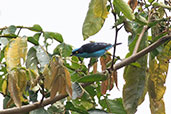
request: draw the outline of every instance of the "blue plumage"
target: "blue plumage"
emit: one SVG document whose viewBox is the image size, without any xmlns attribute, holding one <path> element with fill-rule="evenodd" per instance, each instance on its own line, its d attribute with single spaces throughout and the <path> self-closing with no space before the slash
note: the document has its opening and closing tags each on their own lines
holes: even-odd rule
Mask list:
<svg viewBox="0 0 171 114">
<path fill-rule="evenodd" d="M 75 49 L 72 51 L 72 55 L 74 56 L 86 58 L 90 58 L 95 57 L 97 58 L 103 55 L 104 55 L 104 53 L 108 50 L 114 46 L 112 44 L 102 43 L 88 43 L 84 45 L 77 49 Z"/>
</svg>

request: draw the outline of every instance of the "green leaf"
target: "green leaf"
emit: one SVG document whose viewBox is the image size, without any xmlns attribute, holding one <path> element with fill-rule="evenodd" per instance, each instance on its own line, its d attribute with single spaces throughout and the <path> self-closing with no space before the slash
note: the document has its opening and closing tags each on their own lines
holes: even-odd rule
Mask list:
<svg viewBox="0 0 171 114">
<path fill-rule="evenodd" d="M 69 57 L 71 55 L 72 51 L 72 47 L 69 45 L 65 43 L 62 43 L 60 44 L 55 48 L 53 53 L 56 54 L 57 54 L 63 57 Z"/>
<path fill-rule="evenodd" d="M 135 63 L 131 63 L 131 65 L 137 67 L 141 68 L 141 65 L 137 62 L 133 62 Z"/>
<path fill-rule="evenodd" d="M 88 113 L 91 114 L 110 114 L 102 110 L 98 109 L 91 109 L 93 110 L 89 110 Z"/>
<path fill-rule="evenodd" d="M 17 28 L 13 25 L 9 26 L 7 29 L 9 34 L 15 34 Z"/>
<path fill-rule="evenodd" d="M 35 102 L 39 101 L 37 100 L 38 94 L 38 92 L 35 92 L 31 90 L 29 90 L 29 97 L 30 101 Z"/>
<path fill-rule="evenodd" d="M 8 34 L 10 33 L 2 35 L 7 38 L 16 38 L 18 36 L 14 34 Z"/>
<path fill-rule="evenodd" d="M 32 37 L 28 37 L 28 41 L 34 44 L 35 45 L 39 45 L 39 39 L 41 35 L 41 33 L 37 33 Z"/>
<path fill-rule="evenodd" d="M 107 76 L 106 76 L 102 74 L 91 74 L 93 75 L 88 75 L 81 78 L 77 80 L 77 82 L 84 83 L 89 82 L 102 81 L 107 79 Z"/>
<path fill-rule="evenodd" d="M 50 39 L 55 39 L 57 41 L 61 43 L 63 42 L 63 38 L 61 34 L 60 33 L 52 32 L 43 32 L 43 37 L 44 35 L 45 39 L 52 38 Z"/>
<path fill-rule="evenodd" d="M 2 84 L 2 92 L 5 96 L 7 93 L 7 80 L 4 80 Z"/>
<path fill-rule="evenodd" d="M 1 51 L 0 49 L 0 63 L 2 63 L 2 61 L 4 58 L 4 49 L 5 49 L 4 47 Z M 0 67 L 0 71 L 2 67 L 2 66 L 1 64 Z"/>
<path fill-rule="evenodd" d="M 156 19 L 153 21 L 149 23 L 148 24 L 149 27 L 153 27 L 163 21 L 167 21 L 166 20 L 165 18 L 160 18 L 162 19 Z"/>
<path fill-rule="evenodd" d="M 86 86 L 84 89 L 88 92 L 91 97 L 93 97 L 97 94 L 95 90 L 96 88 L 92 86 Z"/>
<path fill-rule="evenodd" d="M 144 97 L 146 93 L 146 84 L 147 78 L 146 78 L 147 60 L 147 56 L 144 56 L 142 57 L 136 61 L 141 67 L 138 67 L 130 65 L 125 68 L 124 73 L 124 78 L 126 82 L 123 89 L 123 104 L 125 109 L 128 114 L 134 114 L 136 112 L 138 105 L 142 103 L 144 99 Z M 139 51 L 145 48 L 146 46 L 147 33 L 145 33 L 140 44 L 138 51 Z"/>
<path fill-rule="evenodd" d="M 44 108 L 40 108 L 32 111 L 31 110 L 29 114 L 49 114 Z"/>
<path fill-rule="evenodd" d="M 124 16 L 118 16 L 120 17 L 116 20 L 115 25 L 113 28 L 119 25 L 123 24 L 123 21 L 125 23 L 126 22 L 130 22 L 126 20 Z"/>
<path fill-rule="evenodd" d="M 37 71 L 38 70 L 37 66 L 38 64 L 38 60 L 36 54 L 36 49 L 33 47 L 31 47 L 28 52 L 27 55 L 26 64 L 26 68 L 32 69 Z"/>
<path fill-rule="evenodd" d="M 127 3 L 123 0 L 114 0 L 114 5 L 118 7 L 120 11 L 124 14 L 124 16 L 130 20 L 134 20 L 135 19 L 134 12 L 133 14 L 132 10 Z"/>
<path fill-rule="evenodd" d="M 72 63 L 71 67 L 74 69 L 76 69 L 80 68 L 80 64 L 78 63 L 79 61 L 78 57 L 74 56 L 73 55 L 71 59 L 73 60 L 71 61 Z"/>
<path fill-rule="evenodd" d="M 89 64 L 87 65 L 92 66 L 96 63 L 97 63 L 98 59 L 96 58 L 90 58 Z"/>
<path fill-rule="evenodd" d="M 109 13 L 106 6 L 107 2 L 107 0 L 96 0 L 94 4 L 94 14 L 96 17 L 100 17 L 105 19 L 106 18 L 107 18 L 108 13 Z"/>
<path fill-rule="evenodd" d="M 10 103 L 12 99 L 8 96 L 5 96 L 3 100 L 3 109 L 7 109 L 8 108 L 16 106 L 12 103 L 13 104 Z"/>
<path fill-rule="evenodd" d="M 107 105 L 108 103 L 108 108 L 109 108 L 111 113 L 114 114 L 127 114 L 124 108 L 122 103 L 122 99 L 120 98 L 118 98 L 113 100 L 107 99 L 106 98 Z"/>
<path fill-rule="evenodd" d="M 94 11 L 94 7 L 98 4 L 95 3 L 98 1 L 94 0 L 91 0 L 90 5 L 89 3 L 89 8 L 85 19 L 83 24 L 82 31 L 83 36 L 84 40 L 85 40 L 91 36 L 97 33 L 98 32 L 99 32 L 103 25 L 105 20 L 104 17 L 98 17 L 93 13 L 97 11 Z"/>
<path fill-rule="evenodd" d="M 135 17 L 135 21 L 140 24 L 145 25 L 149 24 L 148 23 L 147 19 L 140 15 L 141 14 L 136 13 Z"/>
<path fill-rule="evenodd" d="M 43 48 L 44 47 L 38 46 L 33 47 L 35 48 L 37 52 L 36 53 L 37 58 L 40 65 L 40 67 L 42 70 L 45 66 L 45 65 L 49 64 L 50 58 L 48 54 Z"/>
<path fill-rule="evenodd" d="M 78 79 L 80 78 L 79 74 L 75 72 L 71 72 L 71 81 L 74 82 Z"/>
<path fill-rule="evenodd" d="M 153 2 L 156 0 L 148 0 L 148 2 L 152 3 Z"/>
<path fill-rule="evenodd" d="M 71 102 L 66 102 L 65 108 L 67 109 L 65 110 L 69 110 L 77 112 L 81 114 L 88 114 L 88 112 L 87 111 L 82 109 L 82 111 L 79 107 L 75 107 Z"/>
<path fill-rule="evenodd" d="M 171 10 L 171 6 L 166 5 L 162 3 L 154 2 L 156 3 L 151 4 L 155 7 L 160 7 L 165 8 L 169 10 Z"/>
<path fill-rule="evenodd" d="M 40 25 L 36 24 L 34 25 L 32 26 L 34 27 L 29 27 L 28 29 L 32 31 L 38 32 L 42 32 L 43 31 Z"/>
<path fill-rule="evenodd" d="M 63 106 L 62 108 L 58 102 L 54 103 L 56 104 L 56 107 L 54 104 L 49 107 L 48 108 L 48 114 L 63 114 L 65 112 L 63 108 Z M 58 103 L 59 104 L 57 104 L 57 103 Z"/>
</svg>

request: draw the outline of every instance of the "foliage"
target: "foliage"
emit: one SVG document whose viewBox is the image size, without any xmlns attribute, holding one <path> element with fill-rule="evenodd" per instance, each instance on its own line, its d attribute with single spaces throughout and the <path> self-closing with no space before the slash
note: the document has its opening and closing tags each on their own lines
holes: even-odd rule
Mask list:
<svg viewBox="0 0 171 114">
<path fill-rule="evenodd" d="M 107 53 L 100 58 L 101 70 L 97 69 L 97 60 L 91 59 L 90 63 L 93 67 L 93 71 L 89 71 L 89 67 L 84 64 L 83 58 L 71 57 L 72 47 L 70 44 L 66 44 L 61 34 L 57 32 L 44 31 L 40 25 L 36 24 L 31 27 L 19 26 L 12 25 L 8 27 L 0 28 L 0 41 L 1 45 L 0 60 L 0 92 L 4 95 L 3 108 L 18 107 L 25 105 L 31 104 L 31 102 L 38 102 L 37 98 L 42 93 L 42 102 L 46 98 L 54 99 L 58 95 L 69 95 L 68 99 L 61 99 L 47 108 L 40 108 L 29 112 L 32 114 L 41 113 L 45 114 L 60 113 L 85 114 L 92 113 L 105 114 L 109 113 L 116 114 L 134 114 L 137 110 L 138 106 L 144 101 L 144 97 L 148 92 L 150 100 L 150 108 L 152 114 L 165 114 L 165 109 L 163 97 L 166 87 L 164 86 L 168 70 L 169 61 L 171 58 L 171 41 L 167 42 L 150 52 L 150 55 L 145 55 L 133 63 L 125 67 L 123 77 L 124 75 L 125 83 L 123 90 L 123 98 L 117 98 L 109 99 L 109 94 L 106 93 L 114 88 L 114 83 L 118 89 L 117 71 L 113 70 L 113 64 L 121 57 L 112 57 L 112 54 Z M 159 3 L 155 0 L 148 0 L 148 2 L 139 1 L 138 6 L 136 0 L 129 0 L 128 4 L 121 0 L 90 0 L 89 8 L 85 20 L 83 24 L 82 33 L 85 40 L 100 31 L 103 26 L 106 19 L 110 13 L 113 14 L 115 23 L 110 23 L 116 31 L 116 37 L 117 39 L 117 34 L 122 26 L 124 26 L 125 30 L 131 34 L 128 38 L 129 53 L 126 56 L 126 58 L 138 51 L 138 52 L 142 50 L 164 36 L 168 35 L 170 31 L 169 18 L 166 14 L 171 8 L 167 3 Z M 26 36 L 19 36 L 23 28 L 33 32 L 33 36 L 24 35 Z M 48 52 L 51 45 L 58 45 L 53 49 L 52 53 Z M 139 39 L 141 39 L 137 49 L 137 45 Z M 97 104 L 99 104 L 101 108 L 97 109 Z M 52 42 L 48 43 L 49 38 Z M 150 37 L 149 33 L 150 31 L 152 34 Z M 42 39 L 44 44 L 41 44 Z"/>
</svg>

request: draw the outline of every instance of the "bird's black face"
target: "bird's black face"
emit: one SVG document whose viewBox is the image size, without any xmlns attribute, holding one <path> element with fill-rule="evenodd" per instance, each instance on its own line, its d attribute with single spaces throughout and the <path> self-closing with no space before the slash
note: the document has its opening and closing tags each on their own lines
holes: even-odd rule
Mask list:
<svg viewBox="0 0 171 114">
<path fill-rule="evenodd" d="M 78 55 L 76 54 L 82 53 L 82 48 L 77 49 L 73 50 L 71 56 Z"/>
<path fill-rule="evenodd" d="M 75 55 L 79 53 L 78 51 L 73 51 L 71 55 L 71 56 Z"/>
</svg>

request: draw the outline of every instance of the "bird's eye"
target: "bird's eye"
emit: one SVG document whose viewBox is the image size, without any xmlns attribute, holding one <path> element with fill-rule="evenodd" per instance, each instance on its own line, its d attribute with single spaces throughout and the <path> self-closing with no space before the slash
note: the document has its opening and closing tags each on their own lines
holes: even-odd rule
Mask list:
<svg viewBox="0 0 171 114">
<path fill-rule="evenodd" d="M 78 52 L 79 51 L 74 52 L 77 54 Z"/>
</svg>

